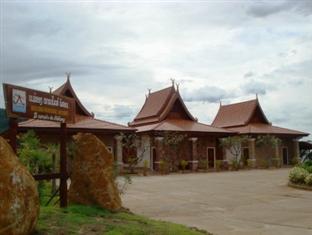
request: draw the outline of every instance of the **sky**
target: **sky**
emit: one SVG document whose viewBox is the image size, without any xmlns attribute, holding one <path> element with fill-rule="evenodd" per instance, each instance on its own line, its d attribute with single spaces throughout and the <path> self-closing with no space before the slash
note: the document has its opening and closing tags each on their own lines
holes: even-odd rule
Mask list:
<svg viewBox="0 0 312 235">
<path fill-rule="evenodd" d="M 94 112 L 97 118 L 124 124 L 132 120 L 143 105 L 148 89 L 154 91 L 170 86 L 172 77 L 179 85 L 181 94 L 190 112 L 202 122 L 209 124 L 213 121 L 220 104 L 228 104 L 253 99 L 258 95 L 261 105 L 269 120 L 275 125 L 312 133 L 312 1 L 308 0 L 258 1 L 254 0 L 234 1 L 102 1 L 0 1 L 0 81 L 47 91 L 52 86 L 54 90 L 66 81 L 65 73 L 70 71 L 72 85 L 81 101 L 89 111 Z M 3 93 L 0 88 L 0 107 L 4 106 Z"/>
</svg>

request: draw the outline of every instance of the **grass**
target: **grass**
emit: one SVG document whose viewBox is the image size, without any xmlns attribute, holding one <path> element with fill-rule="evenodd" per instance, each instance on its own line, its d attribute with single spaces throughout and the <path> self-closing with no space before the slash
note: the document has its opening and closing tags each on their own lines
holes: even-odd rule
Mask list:
<svg viewBox="0 0 312 235">
<path fill-rule="evenodd" d="M 177 224 L 166 222 L 149 219 L 145 217 L 126 212 L 113 213 L 98 207 L 78 205 L 72 205 L 65 209 L 62 209 L 58 207 L 47 206 L 47 207 L 42 206 L 41 208 L 40 215 L 36 230 L 35 235 L 58 234 L 86 234 L 125 235 L 173 235 L 177 234 L 182 235 L 198 235 L 209 234 L 209 233 Z"/>
</svg>

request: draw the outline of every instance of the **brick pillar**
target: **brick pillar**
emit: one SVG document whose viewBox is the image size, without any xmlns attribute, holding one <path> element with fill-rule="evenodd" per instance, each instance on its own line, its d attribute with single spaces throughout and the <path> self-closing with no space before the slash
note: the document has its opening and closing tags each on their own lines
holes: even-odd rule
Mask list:
<svg viewBox="0 0 312 235">
<path fill-rule="evenodd" d="M 158 170 L 159 172 L 159 164 L 161 159 L 162 161 L 163 157 L 163 141 L 164 137 L 155 137 L 154 140 L 155 140 L 156 154 L 157 158 L 155 162 L 157 172 Z"/>
<path fill-rule="evenodd" d="M 197 142 L 198 138 L 192 137 L 194 138 L 189 138 L 189 142 L 190 141 L 192 142 L 191 147 L 192 148 L 191 155 L 192 153 L 191 158 L 191 162 L 190 160 L 191 166 L 191 170 L 193 171 L 197 171 L 198 167 L 198 159 Z"/>
<path fill-rule="evenodd" d="M 294 153 L 293 151 L 292 161 L 293 163 L 298 162 L 300 162 L 300 154 L 299 141 L 296 139 L 294 139 L 293 141 L 293 145 Z"/>
<path fill-rule="evenodd" d="M 116 150 L 117 164 L 119 172 L 121 172 L 123 169 L 123 153 L 122 140 L 122 136 L 118 135 L 119 136 L 115 136 L 116 144 Z"/>
<path fill-rule="evenodd" d="M 254 168 L 256 167 L 256 158 L 255 143 L 255 138 L 249 138 L 248 141 L 249 156 L 251 163 L 251 167 Z"/>
</svg>

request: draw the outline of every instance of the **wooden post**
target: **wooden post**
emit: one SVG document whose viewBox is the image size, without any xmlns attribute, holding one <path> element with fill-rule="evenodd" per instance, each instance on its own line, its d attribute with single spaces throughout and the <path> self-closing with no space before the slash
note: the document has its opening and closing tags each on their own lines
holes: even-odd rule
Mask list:
<svg viewBox="0 0 312 235">
<path fill-rule="evenodd" d="M 9 118 L 9 136 L 10 144 L 15 154 L 16 152 L 17 154 L 17 140 L 16 135 L 17 137 L 17 131 L 18 123 L 16 118 Z"/>
<path fill-rule="evenodd" d="M 66 123 L 61 123 L 60 148 L 60 169 L 61 173 L 60 182 L 60 207 L 67 207 L 67 159 L 66 144 L 67 134 Z"/>
</svg>

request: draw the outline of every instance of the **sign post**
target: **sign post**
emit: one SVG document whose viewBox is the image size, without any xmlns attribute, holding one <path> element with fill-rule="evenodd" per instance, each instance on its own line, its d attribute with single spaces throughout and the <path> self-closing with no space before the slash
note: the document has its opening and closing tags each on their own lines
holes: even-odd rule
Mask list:
<svg viewBox="0 0 312 235">
<path fill-rule="evenodd" d="M 53 94 L 8 84 L 3 84 L 4 95 L 7 115 L 10 119 L 10 143 L 14 151 L 16 152 L 16 138 L 18 126 L 17 122 L 17 118 L 25 118 L 38 119 L 47 121 L 60 122 L 60 174 L 54 174 L 36 175 L 33 177 L 37 180 L 45 180 L 59 178 L 60 180 L 60 207 L 67 207 L 67 180 L 68 176 L 67 171 L 67 153 L 66 148 L 67 134 L 66 123 L 74 123 L 75 105 L 74 99 Z"/>
</svg>

